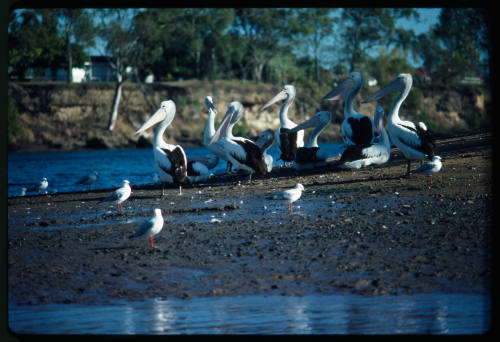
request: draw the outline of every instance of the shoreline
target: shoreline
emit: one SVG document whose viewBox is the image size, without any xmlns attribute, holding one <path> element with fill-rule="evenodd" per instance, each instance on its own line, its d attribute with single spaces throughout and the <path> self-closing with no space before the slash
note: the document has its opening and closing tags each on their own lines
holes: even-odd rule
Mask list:
<svg viewBox="0 0 500 342">
<path fill-rule="evenodd" d="M 124 214 L 118 214 L 115 207 L 98 203 L 110 189 L 8 198 L 8 302 L 19 304 L 76 303 L 99 303 L 117 299 L 137 300 L 174 297 L 183 298 L 245 294 L 293 295 L 350 293 L 370 296 L 388 294 L 392 295 L 434 292 L 468 292 L 489 293 L 492 270 L 492 133 L 481 133 L 438 140 L 439 155 L 443 157 L 443 169 L 433 177 L 433 184 L 429 186 L 427 177 L 418 175 L 403 179 L 406 163 L 395 148 L 388 164 L 354 171 L 337 171 L 328 166 L 323 169 L 297 173 L 285 168 L 274 170 L 270 177 L 255 177 L 248 184 L 248 176 L 226 176 L 213 178 L 201 185 L 183 187 L 181 197 L 174 186 L 166 187 L 167 197 L 160 198 L 161 187 L 153 184 L 134 186 L 131 198 L 124 203 Z M 163 229 L 154 239 L 158 249 L 151 249 L 146 240 L 125 240 L 150 215 L 155 207 L 161 207 L 165 221 Z M 273 194 L 294 186 L 299 181 L 306 190 L 290 215 L 284 203 L 268 199 Z"/>
</svg>

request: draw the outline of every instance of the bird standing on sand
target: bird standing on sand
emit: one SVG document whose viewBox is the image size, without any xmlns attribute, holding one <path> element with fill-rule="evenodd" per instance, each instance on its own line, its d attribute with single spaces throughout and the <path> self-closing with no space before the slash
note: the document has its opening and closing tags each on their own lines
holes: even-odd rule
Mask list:
<svg viewBox="0 0 500 342">
<path fill-rule="evenodd" d="M 298 183 L 297 183 L 294 188 L 287 190 L 273 196 L 273 199 L 280 200 L 286 200 L 288 203 L 288 209 L 291 214 L 292 212 L 292 203 L 298 200 L 301 196 L 303 191 L 305 190 L 302 184 Z"/>
<path fill-rule="evenodd" d="M 98 179 L 99 175 L 97 171 L 94 171 L 89 174 L 83 177 L 74 184 L 78 184 L 87 185 L 89 190 L 90 190 L 91 185 Z"/>
<path fill-rule="evenodd" d="M 421 173 L 429 176 L 430 179 L 429 184 L 432 184 L 432 175 L 440 171 L 442 167 L 441 157 L 439 156 L 434 156 L 431 161 L 429 161 L 423 164 L 418 168 L 411 173 Z"/>
<path fill-rule="evenodd" d="M 48 186 L 48 182 L 47 178 L 43 177 L 42 181 L 36 186 L 30 189 L 30 191 L 42 193 Z"/>
<path fill-rule="evenodd" d="M 122 187 L 121 187 L 117 189 L 107 197 L 101 201 L 101 203 L 106 202 L 113 202 L 117 204 L 118 210 L 120 212 L 122 212 L 122 203 L 129 198 L 132 191 L 131 192 L 130 182 L 127 180 L 123 180 Z"/>
<path fill-rule="evenodd" d="M 138 237 L 143 236 L 143 235 L 148 236 L 151 248 L 157 248 L 154 244 L 154 236 L 158 234 L 163 228 L 164 220 L 161 213 L 161 209 L 157 208 L 154 211 L 154 215 L 149 219 L 143 223 L 141 225 L 134 234 L 127 237 L 130 239 Z"/>
</svg>

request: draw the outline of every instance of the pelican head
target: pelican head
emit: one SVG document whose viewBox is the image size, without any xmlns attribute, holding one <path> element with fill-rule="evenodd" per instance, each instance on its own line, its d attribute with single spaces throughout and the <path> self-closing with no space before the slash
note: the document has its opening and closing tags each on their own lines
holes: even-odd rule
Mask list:
<svg viewBox="0 0 500 342">
<path fill-rule="evenodd" d="M 134 134 L 139 134 L 143 132 L 147 129 L 156 124 L 162 121 L 166 121 L 166 125 L 169 125 L 172 121 L 174 117 L 176 109 L 175 103 L 171 100 L 161 102 L 160 107 Z"/>
<path fill-rule="evenodd" d="M 326 95 L 325 95 L 323 99 L 332 101 L 337 100 L 341 100 L 345 98 L 349 92 L 353 89 L 358 89 L 361 87 L 363 80 L 362 74 L 358 72 L 351 72 L 349 76 L 343 81 L 339 84 Z"/>
<path fill-rule="evenodd" d="M 206 96 L 205 100 L 205 104 L 210 111 L 211 109 L 214 113 L 218 113 L 217 112 L 216 108 L 213 102 L 213 100 L 211 96 Z"/>
<path fill-rule="evenodd" d="M 223 137 L 227 135 L 231 126 L 240 120 L 243 115 L 244 111 L 244 107 L 239 101 L 234 101 L 229 104 L 226 112 L 219 124 L 215 133 L 211 139 L 209 144 L 211 144 L 219 140 Z"/>
<path fill-rule="evenodd" d="M 407 73 L 402 73 L 397 76 L 393 81 L 384 87 L 380 89 L 367 99 L 362 101 L 362 103 L 372 102 L 377 100 L 390 93 L 398 91 L 400 92 L 407 91 L 411 88 L 412 84 L 412 78 L 411 74 Z"/>
<path fill-rule="evenodd" d="M 276 135 L 275 131 L 271 129 L 267 129 L 259 134 L 258 139 L 257 137 L 256 143 L 263 151 L 267 149 L 275 143 L 276 139 Z"/>
<path fill-rule="evenodd" d="M 288 101 L 294 98 L 296 94 L 296 90 L 295 86 L 291 85 L 285 85 L 281 91 L 263 105 L 260 110 L 262 111 L 270 106 L 275 103 L 282 100 L 286 100 Z"/>
<path fill-rule="evenodd" d="M 290 130 L 290 132 L 295 132 L 311 127 L 323 127 L 327 125 L 330 121 L 331 120 L 331 116 L 330 112 L 326 111 L 321 111 L 317 113 L 313 116 L 313 117 Z"/>
</svg>

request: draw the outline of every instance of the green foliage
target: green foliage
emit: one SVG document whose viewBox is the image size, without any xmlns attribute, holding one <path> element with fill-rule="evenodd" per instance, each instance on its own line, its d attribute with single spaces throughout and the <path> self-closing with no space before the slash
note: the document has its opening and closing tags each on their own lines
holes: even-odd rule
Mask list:
<svg viewBox="0 0 500 342">
<path fill-rule="evenodd" d="M 7 98 L 8 102 L 8 142 L 9 144 L 17 138 L 22 137 L 24 132 L 22 124 L 20 120 L 18 110 L 12 98 L 10 96 Z"/>
</svg>

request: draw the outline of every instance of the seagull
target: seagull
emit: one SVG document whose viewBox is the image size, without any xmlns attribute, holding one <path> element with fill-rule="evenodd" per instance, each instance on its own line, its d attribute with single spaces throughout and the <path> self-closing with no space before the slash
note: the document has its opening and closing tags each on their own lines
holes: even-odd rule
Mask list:
<svg viewBox="0 0 500 342">
<path fill-rule="evenodd" d="M 296 201 L 301 197 L 302 193 L 305 189 L 301 183 L 297 183 L 292 189 L 286 190 L 280 193 L 273 196 L 273 199 L 280 200 L 286 200 L 288 203 L 288 209 L 291 214 L 292 212 L 292 203 Z"/>
<path fill-rule="evenodd" d="M 120 212 L 122 212 L 122 203 L 129 198 L 132 191 L 131 192 L 130 182 L 127 180 L 123 180 L 122 186 L 121 187 L 117 189 L 107 197 L 100 202 L 100 203 L 107 202 L 113 202 L 117 204 L 119 213 Z"/>
<path fill-rule="evenodd" d="M 20 196 L 25 196 L 26 194 L 27 188 L 23 187 L 21 190 Z"/>
<path fill-rule="evenodd" d="M 140 226 L 134 234 L 127 237 L 130 239 L 138 237 L 145 235 L 148 236 L 151 248 L 158 248 L 154 244 L 154 236 L 158 234 L 162 229 L 164 224 L 164 220 L 161 213 L 161 209 L 157 208 L 154 211 L 154 215 L 149 219 L 141 224 Z"/>
<path fill-rule="evenodd" d="M 419 173 L 423 174 L 428 175 L 430 180 L 429 184 L 432 184 L 432 174 L 437 173 L 441 170 L 442 166 L 441 157 L 439 156 L 434 156 L 431 161 L 429 161 L 423 164 L 418 168 L 415 170 L 411 172 L 414 173 Z"/>
<path fill-rule="evenodd" d="M 47 178 L 43 177 L 42 181 L 36 186 L 35 186 L 28 191 L 30 191 L 42 193 L 48 186 L 48 182 Z"/>
<path fill-rule="evenodd" d="M 87 185 L 88 187 L 89 190 L 91 186 L 95 181 L 96 181 L 99 176 L 98 172 L 96 171 L 94 171 L 89 174 L 83 177 L 74 184 L 78 184 Z"/>
</svg>

